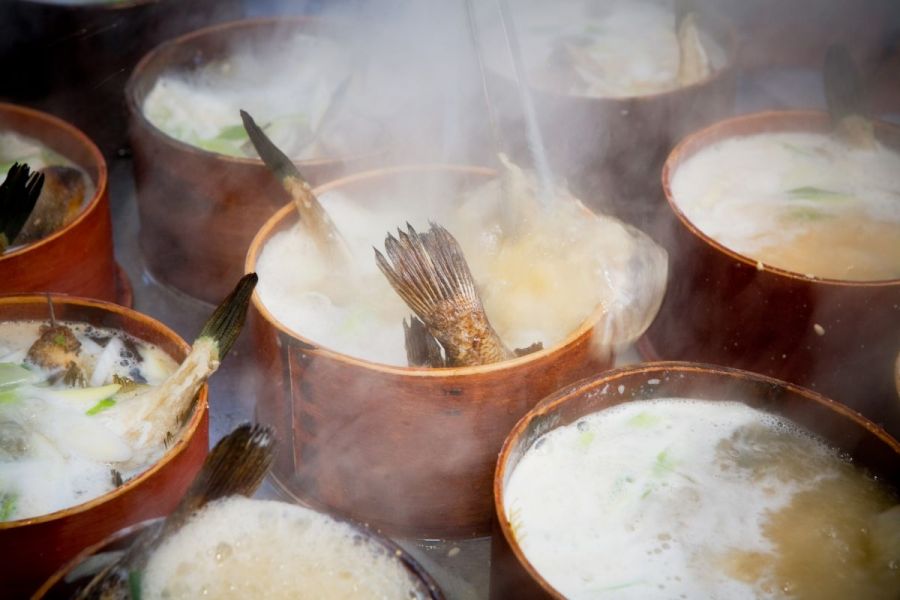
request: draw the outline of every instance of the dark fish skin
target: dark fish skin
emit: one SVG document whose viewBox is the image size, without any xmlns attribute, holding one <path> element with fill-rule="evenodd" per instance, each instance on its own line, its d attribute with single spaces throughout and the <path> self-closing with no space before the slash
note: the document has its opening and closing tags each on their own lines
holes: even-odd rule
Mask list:
<svg viewBox="0 0 900 600">
<path fill-rule="evenodd" d="M 53 233 L 73 221 L 79 213 L 84 203 L 87 190 L 84 174 L 77 169 L 63 166 L 51 166 L 39 171 L 44 177 L 44 186 L 33 210 L 21 231 L 15 239 L 15 244 L 23 244 L 35 242 Z"/>
<path fill-rule="evenodd" d="M 32 173 L 28 165 L 14 163 L 0 186 L 0 255 L 13 244 L 33 211 L 43 188 L 45 177 L 40 173 Z"/>
<path fill-rule="evenodd" d="M 235 495 L 251 496 L 255 492 L 270 468 L 274 455 L 275 441 L 273 431 L 268 427 L 246 424 L 240 426 L 221 440 L 210 452 L 197 476 L 188 491 L 174 511 L 164 521 L 144 530 L 119 559 L 99 572 L 74 598 L 81 600 L 129 600 L 136 597 L 132 592 L 132 586 L 159 544 L 186 523 L 195 512 L 210 502 Z"/>
<path fill-rule="evenodd" d="M 409 325 L 404 318 L 403 324 L 405 344 L 407 355 L 408 365 L 414 367 L 422 367 L 439 368 L 447 366 L 444 359 L 439 343 L 430 333 L 422 321 L 417 316 L 411 316 Z"/>
<path fill-rule="evenodd" d="M 468 266 L 458 243 L 446 229 L 432 223 L 429 232 L 418 234 L 409 224 L 406 232 L 398 231 L 398 239 L 389 234 L 385 241 L 385 248 L 388 258 L 375 248 L 376 262 L 395 290 L 422 321 L 430 334 L 440 343 L 446 355 L 446 365 L 451 367 L 474 366 L 495 363 L 515 356 L 503 343 L 488 320 Z"/>
</svg>

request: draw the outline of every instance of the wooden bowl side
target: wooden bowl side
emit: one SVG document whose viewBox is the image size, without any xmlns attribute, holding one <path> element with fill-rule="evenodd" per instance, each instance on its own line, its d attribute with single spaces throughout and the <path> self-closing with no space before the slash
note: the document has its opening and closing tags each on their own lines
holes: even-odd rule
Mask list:
<svg viewBox="0 0 900 600">
<path fill-rule="evenodd" d="M 900 409 L 893 383 L 893 363 L 898 351 L 896 327 L 892 336 L 889 325 L 900 322 L 900 281 L 862 282 L 815 279 L 766 265 L 761 271 L 754 259 L 733 252 L 699 231 L 679 210 L 671 190 L 671 179 L 678 166 L 699 150 L 725 138 L 763 132 L 786 131 L 827 132 L 830 124 L 827 114 L 814 111 L 787 111 L 752 114 L 723 121 L 689 136 L 671 153 L 661 177 L 669 206 L 664 238 L 670 258 L 668 290 L 658 315 L 645 336 L 645 356 L 721 364 L 758 372 L 806 386 L 855 408 L 896 434 L 900 432 Z M 882 143 L 900 150 L 900 128 L 879 123 L 877 134 Z"/>
<path fill-rule="evenodd" d="M 4 558 L 0 563 L 0 587 L 15 597 L 27 596 L 54 571 L 84 548 L 133 523 L 165 514 L 173 509 L 193 479 L 208 451 L 208 430 L 207 389 L 204 385 L 198 397 L 198 404 L 182 435 L 158 462 L 145 472 L 116 489 L 98 498 L 73 507 L 38 517 L 16 521 L 0 523 L 0 553 Z M 177 360 L 183 360 L 191 348 L 180 337 L 161 323 L 128 309 L 108 303 L 78 298 L 59 296 L 53 299 L 57 319 L 87 322 L 99 326 L 119 329 L 158 346 Z M 47 297 L 42 296 L 0 296 L 0 320 L 44 320 L 48 318 Z"/>
<path fill-rule="evenodd" d="M 0 277 L 3 293 L 56 292 L 116 301 L 116 268 L 113 256 L 113 243 L 107 186 L 108 180 L 106 163 L 96 146 L 81 132 L 62 120 L 45 113 L 14 105 L 0 103 L 0 130 L 11 130 L 36 139 L 49 148 L 66 157 L 87 173 L 95 187 L 94 195 L 73 222 L 43 239 L 12 252 L 0 256 Z"/>
<path fill-rule="evenodd" d="M 88 559 L 102 553 L 118 551 L 128 548 L 145 529 L 159 521 L 159 519 L 151 519 L 126 528 L 116 532 L 99 542 L 85 549 L 55 572 L 32 597 L 32 600 L 69 600 L 86 581 L 86 577 L 72 577 L 72 572 Z M 419 589 L 429 600 L 444 600 L 443 593 L 437 584 L 422 566 L 405 550 L 395 543 L 364 525 L 354 522 L 349 522 L 360 534 L 381 547 L 390 555 L 396 556 Z"/>
<path fill-rule="evenodd" d="M 593 331 L 591 319 L 561 343 L 544 351 L 505 363 L 459 369 L 427 369 L 389 366 L 357 359 L 322 348 L 279 323 L 254 294 L 250 324 L 260 371 L 257 419 L 275 427 L 281 448 L 273 472 L 278 483 L 288 494 L 301 501 L 395 533 L 420 537 L 483 535 L 489 533 L 491 480 L 496 454 L 509 428 L 540 399 L 565 384 L 611 367 L 612 355 L 598 351 L 591 342 Z M 493 176 L 492 170 L 442 165 L 424 165 L 371 171 L 332 182 L 316 191 L 372 186 L 391 178 L 431 173 L 457 178 L 462 186 Z M 253 241 L 244 269 L 254 271 L 259 254 L 270 236 L 295 224 L 295 209 L 288 205 L 272 216 Z"/>
<path fill-rule="evenodd" d="M 494 482 L 495 534 L 492 541 L 491 598 L 564 598 L 538 572 L 528 560 L 516 542 L 504 509 L 504 489 L 519 460 L 539 437 L 550 430 L 572 423 L 587 415 L 625 402 L 668 397 L 685 397 L 716 401 L 741 401 L 755 408 L 783 416 L 806 428 L 852 458 L 853 462 L 900 492 L 900 443 L 879 427 L 852 410 L 812 391 L 768 377 L 744 371 L 695 363 L 661 362 L 614 370 L 602 376 L 579 382 L 550 396 L 518 422 L 505 441 L 499 457 Z"/>
<path fill-rule="evenodd" d="M 244 20 L 208 27 L 163 43 L 145 56 L 135 68 L 126 89 L 138 206 L 141 220 L 140 245 L 148 268 L 157 280 L 213 304 L 230 292 L 230 282 L 241 277 L 243 260 L 253 235 L 276 210 L 291 199 L 259 159 L 230 157 L 207 151 L 176 140 L 153 125 L 143 114 L 142 105 L 158 79 L 169 70 L 192 69 L 221 57 L 236 43 L 267 44 L 275 37 L 299 31 L 324 35 L 334 30 L 333 26 L 312 18 L 293 18 Z M 297 163 L 305 178 L 315 185 L 379 159 L 385 149 L 379 148 L 369 153 L 335 159 L 316 159 Z"/>
</svg>

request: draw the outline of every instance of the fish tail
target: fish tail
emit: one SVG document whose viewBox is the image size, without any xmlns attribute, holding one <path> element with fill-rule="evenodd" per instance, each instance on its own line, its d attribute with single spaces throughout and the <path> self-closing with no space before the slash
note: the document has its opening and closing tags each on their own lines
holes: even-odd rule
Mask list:
<svg viewBox="0 0 900 600">
<path fill-rule="evenodd" d="M 210 502 L 233 495 L 252 496 L 269 470 L 274 457 L 274 434 L 270 428 L 258 425 L 243 424 L 220 440 L 210 452 L 190 487 L 175 509 L 163 523 L 148 527 L 143 531 L 122 556 L 99 572 L 77 595 L 76 599 L 123 599 L 135 597 L 131 588 L 134 576 L 144 569 L 152 553 L 167 536 L 178 529 L 198 510 Z"/>
<path fill-rule="evenodd" d="M 438 340 L 446 352 L 448 365 L 457 366 L 495 362 L 510 355 L 488 322 L 472 276 L 459 244 L 446 229 L 431 222 L 429 232 L 418 234 L 411 225 L 407 225 L 407 231 L 398 230 L 398 238 L 389 235 L 384 242 L 387 258 L 376 249 L 375 254 L 378 266 L 398 294 L 422 321 L 432 336 Z"/>
<path fill-rule="evenodd" d="M 206 322 L 197 339 L 210 338 L 216 343 L 218 351 L 218 360 L 223 359 L 235 342 L 243 326 L 251 297 L 259 278 L 254 272 L 243 276 L 233 290 L 221 303 Z"/>
<path fill-rule="evenodd" d="M 446 366 L 439 343 L 429 332 L 424 323 L 417 316 L 412 316 L 408 325 L 404 318 L 403 323 L 405 344 L 409 366 L 438 368 Z"/>
<path fill-rule="evenodd" d="M 311 187 L 288 156 L 274 144 L 246 111 L 241 110 L 240 114 L 246 131 L 251 142 L 262 160 L 281 182 L 283 187 L 290 195 L 298 211 L 302 222 L 316 240 L 321 251 L 332 257 L 347 258 L 348 253 L 342 237 L 326 211 L 312 191 Z"/>
<path fill-rule="evenodd" d="M 10 245 L 16 238 L 24 226 L 36 203 L 43 187 L 44 181 L 44 175 L 40 173 L 32 173 L 28 165 L 15 163 L 0 186 L 0 252 Z"/>
</svg>

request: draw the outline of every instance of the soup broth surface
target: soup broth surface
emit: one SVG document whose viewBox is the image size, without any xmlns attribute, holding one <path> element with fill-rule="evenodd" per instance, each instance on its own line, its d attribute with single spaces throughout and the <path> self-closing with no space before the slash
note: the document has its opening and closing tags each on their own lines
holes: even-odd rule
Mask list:
<svg viewBox="0 0 900 600">
<path fill-rule="evenodd" d="M 105 494 L 150 467 L 165 451 L 164 447 L 150 449 L 138 463 L 134 460 L 141 448 L 123 435 L 130 413 L 138 409 L 136 395 L 144 388 L 162 383 L 178 367 L 174 360 L 158 348 L 120 332 L 78 323 L 67 323 L 81 344 L 80 361 L 84 368 L 85 384 L 67 383 L 61 373 L 39 367 L 26 361 L 26 352 L 39 336 L 42 323 L 34 321 L 0 323 L 0 521 L 17 520 L 47 514 L 82 503 Z M 131 390 L 117 383 L 126 378 L 136 383 Z"/>
<path fill-rule="evenodd" d="M 196 515 L 183 527 L 161 545 L 150 559 L 142 580 L 142 597 L 149 599 L 191 599 L 205 597 L 224 599 L 260 598 L 301 600 L 398 599 L 413 600 L 426 597 L 418 582 L 413 581 L 397 557 L 379 545 L 365 539 L 350 526 L 306 508 L 283 503 L 234 497 L 211 504 Z"/>
<path fill-rule="evenodd" d="M 239 110 L 247 110 L 277 146 L 294 159 L 333 158 L 359 155 L 371 151 L 378 144 L 381 131 L 376 118 L 366 112 L 363 87 L 366 75 L 352 67 L 349 54 L 335 41 L 326 37 L 274 32 L 270 43 L 234 44 L 225 58 L 213 61 L 196 70 L 174 69 L 161 75 L 143 102 L 143 113 L 152 124 L 170 136 L 194 146 L 228 156 L 257 158 L 257 154 L 243 128 Z"/>
<path fill-rule="evenodd" d="M 331 267 L 319 254 L 314 243 L 300 225 L 273 235 L 261 252 L 256 267 L 261 279 L 257 290 L 264 304 L 281 323 L 312 341 L 338 352 L 377 362 L 403 366 L 407 365 L 402 324 L 412 313 L 376 266 L 372 247 L 383 248 L 385 236 L 410 223 L 420 232 L 427 230 L 429 220 L 441 224 L 460 242 L 490 322 L 509 348 L 524 348 L 541 341 L 546 349 L 564 339 L 598 310 L 636 304 L 631 295 L 643 282 L 642 263 L 633 259 L 646 247 L 657 248 L 650 239 L 614 219 L 591 214 L 573 197 L 562 194 L 552 210 L 536 212 L 533 180 L 521 174 L 508 181 L 517 188 L 504 193 L 499 178 L 472 189 L 464 189 L 442 178 L 411 178 L 386 189 L 360 187 L 351 193 L 333 191 L 322 195 L 321 202 L 348 244 L 352 257 L 346 270 Z M 512 214 L 522 218 L 511 224 Z"/>
<path fill-rule="evenodd" d="M 629 402 L 593 414 L 543 435 L 527 450 L 510 475 L 504 494 L 506 516 L 527 559 L 553 587 L 569 598 L 664 599 L 895 599 L 900 588 L 900 506 L 895 494 L 859 470 L 818 439 L 787 420 L 737 403 L 670 398 Z"/>
<path fill-rule="evenodd" d="M 853 148 L 827 135 L 793 132 L 759 134 L 726 140 L 713 144 L 686 159 L 675 171 L 671 184 L 673 198 L 686 217 L 707 235 L 734 251 L 760 262 L 805 275 L 842 280 L 872 281 L 900 278 L 900 160 L 900 154 L 878 144 L 874 150 Z"/>
<path fill-rule="evenodd" d="M 661 93 L 695 81 L 679 81 L 679 40 L 676 34 L 673 3 L 665 0 L 616 0 L 601 2 L 581 0 L 516 0 L 510 2 L 531 84 L 550 92 L 601 97 L 625 97 Z M 491 2 L 482 11 L 482 17 L 491 29 L 489 63 L 503 73 L 511 74 L 512 70 L 496 8 Z M 699 43 L 709 64 L 707 73 L 722 68 L 726 62 L 724 52 L 701 30 Z"/>
</svg>

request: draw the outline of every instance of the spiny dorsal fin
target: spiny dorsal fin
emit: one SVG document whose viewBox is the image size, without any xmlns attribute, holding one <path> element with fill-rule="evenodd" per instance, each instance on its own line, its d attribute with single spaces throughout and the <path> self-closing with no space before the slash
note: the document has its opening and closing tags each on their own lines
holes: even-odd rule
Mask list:
<svg viewBox="0 0 900 600">
<path fill-rule="evenodd" d="M 232 291 L 216 309 L 206 323 L 198 336 L 198 340 L 205 337 L 211 338 L 217 342 L 219 359 L 223 359 L 235 342 L 243 326 L 250 301 L 253 291 L 258 281 L 258 276 L 253 272 L 242 277 Z"/>
<path fill-rule="evenodd" d="M 241 110 L 240 114 L 247 134 L 260 157 L 270 171 L 277 176 L 285 190 L 289 193 L 300 216 L 301 221 L 316 241 L 321 252 L 334 259 L 345 261 L 349 258 L 349 252 L 343 239 L 330 217 L 313 192 L 310 186 L 287 155 L 274 144 L 246 111 Z"/>
<path fill-rule="evenodd" d="M 14 163 L 0 187 L 0 252 L 2 252 L 14 241 L 25 224 L 39 197 L 44 183 L 44 175 L 40 173 L 31 173 L 28 165 Z"/>
<path fill-rule="evenodd" d="M 274 436 L 271 429 L 257 425 L 244 424 L 240 426 L 221 440 L 211 451 L 191 486 L 176 508 L 163 522 L 144 530 L 122 556 L 99 572 L 76 597 L 81 599 L 128 598 L 132 596 L 129 584 L 132 572 L 143 569 L 153 552 L 167 536 L 178 529 L 198 510 L 210 502 L 233 495 L 251 496 L 267 474 L 274 457 Z"/>
<path fill-rule="evenodd" d="M 404 318 L 403 323 L 406 352 L 409 366 L 419 367 L 443 368 L 446 364 L 439 343 L 430 333 L 422 321 L 417 316 L 412 316 L 408 325 Z"/>
</svg>

